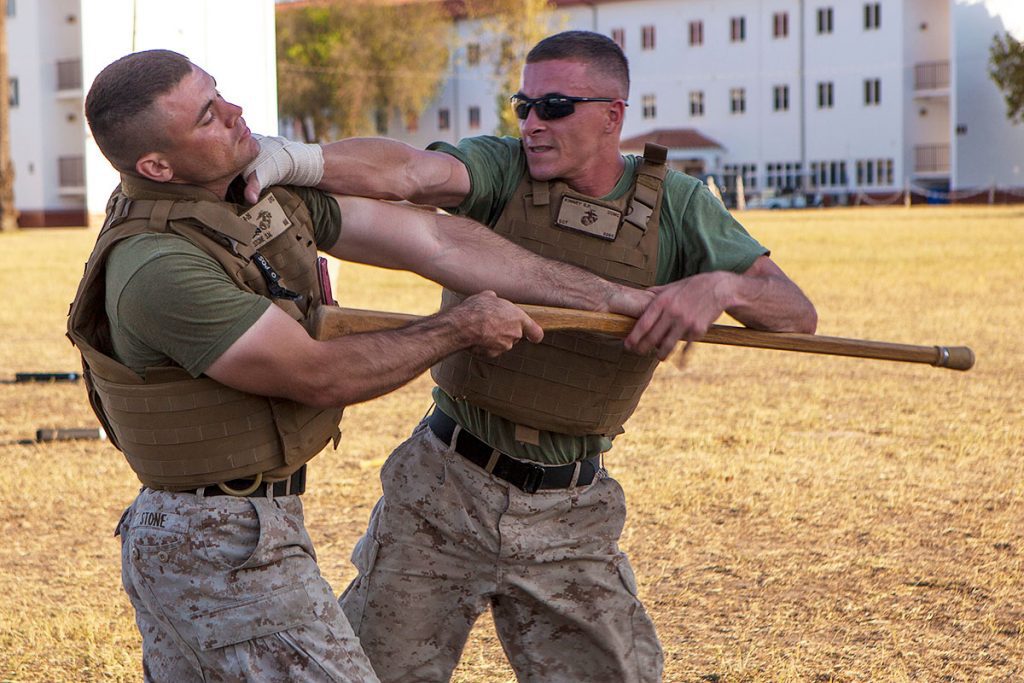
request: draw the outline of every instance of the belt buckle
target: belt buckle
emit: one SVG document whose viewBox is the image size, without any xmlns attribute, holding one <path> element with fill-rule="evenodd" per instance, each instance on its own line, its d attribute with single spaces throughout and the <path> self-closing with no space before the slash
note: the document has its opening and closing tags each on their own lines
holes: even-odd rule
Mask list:
<svg viewBox="0 0 1024 683">
<path fill-rule="evenodd" d="M 259 487 L 263 479 L 263 473 L 258 473 L 251 485 L 243 489 L 236 489 L 230 486 L 225 482 L 220 482 L 216 485 L 225 493 L 237 497 L 246 497 L 254 493 Z"/>
<path fill-rule="evenodd" d="M 534 463 L 527 463 L 527 473 L 526 478 L 521 488 L 525 493 L 533 494 L 538 491 L 545 475 L 545 467 Z"/>
</svg>

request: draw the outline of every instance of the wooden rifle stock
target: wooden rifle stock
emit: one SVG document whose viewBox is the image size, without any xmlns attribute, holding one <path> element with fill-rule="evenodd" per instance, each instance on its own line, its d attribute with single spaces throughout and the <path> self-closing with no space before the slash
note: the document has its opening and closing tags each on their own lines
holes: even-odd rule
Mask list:
<svg viewBox="0 0 1024 683">
<path fill-rule="evenodd" d="M 969 347 L 923 346 L 795 333 L 770 332 L 716 324 L 698 341 L 707 343 L 917 363 L 964 371 L 974 366 L 974 354 Z M 316 339 L 327 339 L 349 334 L 397 329 L 419 320 L 421 316 L 407 314 L 328 306 L 323 306 L 317 312 L 314 324 Z M 624 315 L 532 305 L 520 305 L 522 309 L 546 331 L 568 330 L 601 333 L 625 337 L 633 327 L 636 319 Z"/>
</svg>

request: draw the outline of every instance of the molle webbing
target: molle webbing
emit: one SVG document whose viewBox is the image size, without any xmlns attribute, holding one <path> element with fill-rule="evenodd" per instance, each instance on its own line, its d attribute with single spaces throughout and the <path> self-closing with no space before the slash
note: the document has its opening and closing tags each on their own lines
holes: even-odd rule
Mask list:
<svg viewBox="0 0 1024 683">
<path fill-rule="evenodd" d="M 153 488 L 186 489 L 262 473 L 267 480 L 283 479 L 339 436 L 340 409 L 320 410 L 291 401 L 242 393 L 207 377 L 193 378 L 180 367 L 147 368 L 144 378 L 111 357 L 104 298 L 105 263 L 110 251 L 119 241 L 141 233 L 163 232 L 181 235 L 215 258 L 240 288 L 268 296 L 265 278 L 252 261 L 254 227 L 231 212 L 228 204 L 206 201 L 155 199 L 132 200 L 116 191 L 108 205 L 108 216 L 69 314 L 69 336 L 81 351 L 90 401 L 105 429 L 144 484 Z M 316 251 L 308 209 L 297 197 L 279 187 L 271 189 L 292 225 L 288 230 L 259 249 L 288 288 L 302 295 L 301 301 L 273 300 L 301 324 L 321 301 L 315 270 Z"/>
<path fill-rule="evenodd" d="M 230 204 L 205 201 L 192 202 L 166 199 L 146 200 L 130 199 L 116 192 L 108 205 L 108 218 L 104 230 L 115 228 L 135 234 L 146 232 L 173 233 L 187 238 L 218 261 L 233 280 L 245 289 L 271 298 L 265 278 L 252 258 L 257 251 L 251 245 L 254 227 L 233 212 Z M 319 289 L 317 285 L 315 263 L 317 251 L 311 228 L 308 210 L 298 197 L 276 186 L 270 190 L 294 225 L 307 226 L 306 230 L 292 228 L 285 234 L 264 244 L 258 251 L 274 265 L 277 272 L 293 291 L 313 294 L 300 303 L 276 298 L 275 303 L 297 320 L 306 318 L 311 308 L 319 304 Z"/>
<path fill-rule="evenodd" d="M 511 421 L 536 429 L 578 436 L 594 434 L 613 435 L 622 432 L 622 424 L 632 414 L 657 365 L 657 359 L 627 353 L 620 340 L 601 335 L 584 333 L 550 332 L 539 345 L 522 342 L 495 359 L 480 358 L 464 352 L 451 356 L 432 368 L 432 376 L 440 387 L 457 399 L 463 399 Z M 664 149 L 649 145 L 636 175 L 633 190 L 617 201 L 597 200 L 573 193 L 564 183 L 537 182 L 525 176 L 493 229 L 498 233 L 540 255 L 578 265 L 608 279 L 635 286 L 649 286 L 655 284 L 662 185 L 666 170 Z M 563 196 L 623 213 L 615 239 L 610 241 L 555 224 Z M 442 296 L 442 308 L 454 305 L 461 297 L 447 289 Z"/>
</svg>

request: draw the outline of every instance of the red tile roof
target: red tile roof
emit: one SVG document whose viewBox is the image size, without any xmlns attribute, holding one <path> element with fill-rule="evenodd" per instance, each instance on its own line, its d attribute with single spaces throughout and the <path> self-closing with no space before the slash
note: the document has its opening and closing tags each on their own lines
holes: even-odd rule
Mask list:
<svg viewBox="0 0 1024 683">
<path fill-rule="evenodd" d="M 714 140 L 705 136 L 695 129 L 689 128 L 677 128 L 673 129 L 658 129 L 620 141 L 620 148 L 629 151 L 642 149 L 644 144 L 649 142 L 661 145 L 670 149 L 723 148 L 721 144 Z"/>
</svg>

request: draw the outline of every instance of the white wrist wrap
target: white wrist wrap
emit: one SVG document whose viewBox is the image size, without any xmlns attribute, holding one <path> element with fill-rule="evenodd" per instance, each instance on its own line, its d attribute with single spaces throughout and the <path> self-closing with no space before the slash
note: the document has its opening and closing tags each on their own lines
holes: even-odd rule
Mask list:
<svg viewBox="0 0 1024 683">
<path fill-rule="evenodd" d="M 255 173 L 261 189 L 272 185 L 287 184 L 306 186 L 315 186 L 321 181 L 324 171 L 324 160 L 321 145 L 296 142 L 282 137 L 273 137 L 253 134 L 253 138 L 260 143 L 260 153 L 243 171 L 243 177 L 248 178 L 250 174 Z"/>
</svg>

